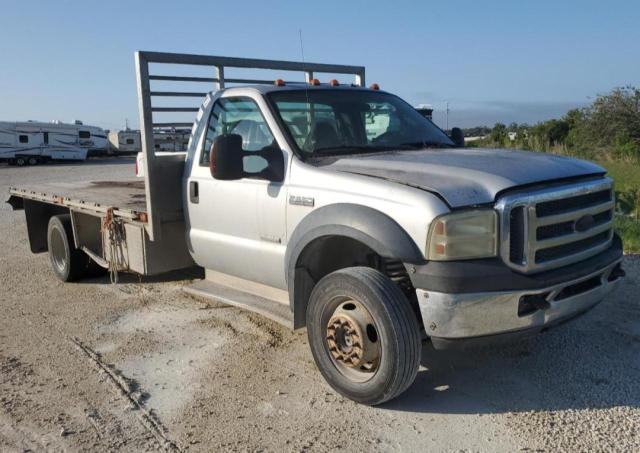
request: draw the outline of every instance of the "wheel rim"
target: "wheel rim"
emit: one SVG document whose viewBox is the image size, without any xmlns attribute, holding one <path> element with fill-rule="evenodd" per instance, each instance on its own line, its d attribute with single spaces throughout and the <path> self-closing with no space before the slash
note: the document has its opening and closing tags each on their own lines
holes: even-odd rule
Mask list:
<svg viewBox="0 0 640 453">
<path fill-rule="evenodd" d="M 66 261 L 65 244 L 60 232 L 56 228 L 52 232 L 50 248 L 51 255 L 53 264 L 60 272 L 64 272 L 66 265 Z"/>
<path fill-rule="evenodd" d="M 337 370 L 346 377 L 355 382 L 365 382 L 371 379 L 376 373 L 380 364 L 381 354 L 380 340 L 377 326 L 372 316 L 362 303 L 350 298 L 345 297 L 335 299 L 327 305 L 322 317 L 325 328 L 325 339 L 324 343 L 326 351 Z"/>
</svg>

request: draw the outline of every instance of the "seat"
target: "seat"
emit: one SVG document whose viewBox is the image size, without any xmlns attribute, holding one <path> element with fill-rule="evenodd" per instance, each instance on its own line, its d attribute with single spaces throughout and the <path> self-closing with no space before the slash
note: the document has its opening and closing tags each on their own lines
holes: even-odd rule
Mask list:
<svg viewBox="0 0 640 453">
<path fill-rule="evenodd" d="M 326 121 L 325 121 L 315 123 L 310 136 L 312 148 L 313 149 L 332 148 L 341 146 L 342 144 L 334 125 Z"/>
</svg>

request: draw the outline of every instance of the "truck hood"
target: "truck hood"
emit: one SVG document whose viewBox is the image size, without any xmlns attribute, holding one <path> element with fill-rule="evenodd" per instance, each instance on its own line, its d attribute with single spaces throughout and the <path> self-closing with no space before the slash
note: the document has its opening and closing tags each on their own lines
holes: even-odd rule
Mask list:
<svg viewBox="0 0 640 453">
<path fill-rule="evenodd" d="M 419 188 L 439 194 L 453 208 L 494 202 L 496 195 L 504 190 L 528 184 L 574 177 L 606 173 L 603 168 L 587 161 L 544 153 L 519 151 L 503 149 L 458 148 L 454 149 L 431 149 L 415 151 L 398 151 L 383 153 L 350 156 L 333 160 L 322 167 L 333 170 L 376 177 Z"/>
</svg>

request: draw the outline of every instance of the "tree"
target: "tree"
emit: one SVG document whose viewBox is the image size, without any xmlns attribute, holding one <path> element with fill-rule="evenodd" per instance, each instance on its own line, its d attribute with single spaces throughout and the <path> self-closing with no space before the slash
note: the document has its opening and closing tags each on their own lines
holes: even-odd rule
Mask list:
<svg viewBox="0 0 640 453">
<path fill-rule="evenodd" d="M 549 120 L 549 126 L 547 132 L 547 139 L 551 146 L 564 144 L 566 138 L 569 132 L 569 125 L 566 121 L 562 120 L 554 120 Z"/>
<path fill-rule="evenodd" d="M 625 87 L 621 88 L 617 88 L 607 95 L 599 95 L 587 111 L 591 124 L 598 127 L 597 135 L 603 139 L 607 140 L 611 143 L 613 138 L 623 130 L 632 140 L 640 140 L 640 89 L 632 87 Z"/>
<path fill-rule="evenodd" d="M 491 131 L 490 136 L 491 141 L 497 146 L 504 146 L 507 138 L 507 129 L 505 125 L 501 123 L 496 123 Z"/>
</svg>

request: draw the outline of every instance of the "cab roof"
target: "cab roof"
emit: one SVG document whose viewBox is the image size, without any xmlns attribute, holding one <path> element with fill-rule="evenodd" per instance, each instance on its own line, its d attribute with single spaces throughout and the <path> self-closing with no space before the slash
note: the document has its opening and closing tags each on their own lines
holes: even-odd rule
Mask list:
<svg viewBox="0 0 640 453">
<path fill-rule="evenodd" d="M 266 94 L 274 92 L 307 90 L 311 91 L 326 90 L 346 90 L 369 91 L 382 91 L 380 90 L 376 90 L 366 87 L 362 87 L 357 85 L 345 84 L 334 86 L 327 84 L 313 85 L 303 82 L 288 82 L 283 86 L 279 86 L 275 84 L 257 84 L 241 85 L 229 87 L 217 91 L 213 91 L 213 93 L 231 91 L 237 89 L 252 89 L 262 94 Z"/>
</svg>

